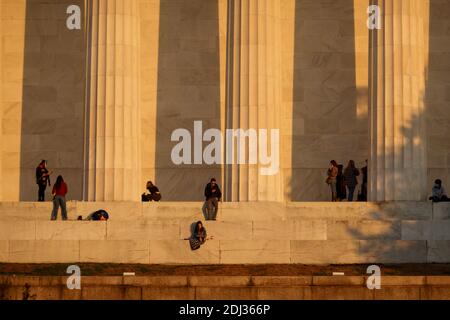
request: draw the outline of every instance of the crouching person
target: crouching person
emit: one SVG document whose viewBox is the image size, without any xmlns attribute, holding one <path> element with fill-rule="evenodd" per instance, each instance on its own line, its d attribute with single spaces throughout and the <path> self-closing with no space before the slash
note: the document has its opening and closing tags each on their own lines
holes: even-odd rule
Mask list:
<svg viewBox="0 0 450 320">
<path fill-rule="evenodd" d="M 87 217 L 87 220 L 92 221 L 105 221 L 109 220 L 109 214 L 104 210 L 99 210 L 91 214 Z"/>
</svg>

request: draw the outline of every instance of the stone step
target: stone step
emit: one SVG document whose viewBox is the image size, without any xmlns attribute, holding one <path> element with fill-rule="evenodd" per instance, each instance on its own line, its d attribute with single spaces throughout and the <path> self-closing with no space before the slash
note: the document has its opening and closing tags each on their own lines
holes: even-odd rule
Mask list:
<svg viewBox="0 0 450 320">
<path fill-rule="evenodd" d="M 208 236 L 213 236 L 215 240 L 327 240 L 331 241 L 338 240 L 450 240 L 450 220 L 434 221 L 406 220 L 402 221 L 380 220 L 353 220 L 349 221 L 311 220 L 293 219 L 289 221 L 240 221 L 236 222 L 224 221 L 204 221 Z M 0 240 L 142 240 L 182 240 L 190 237 L 195 221 L 158 221 L 148 220 L 123 222 L 123 221 L 96 222 L 92 221 L 38 221 L 0 221 Z"/>
<path fill-rule="evenodd" d="M 218 221 L 205 221 L 208 235 L 213 236 L 199 251 L 191 252 L 187 239 L 190 235 L 193 222 L 203 220 L 201 211 L 202 203 L 148 203 L 118 202 L 95 203 L 83 202 L 68 202 L 69 216 L 73 220 L 78 215 L 85 215 L 99 209 L 106 209 L 112 217 L 108 222 L 68 221 L 48 221 L 52 203 L 0 203 L 0 262 L 46 263 L 89 262 L 163 264 L 205 264 L 218 263 L 225 264 L 294 263 L 317 264 L 344 263 L 372 263 L 450 262 L 450 205 L 413 202 L 375 203 L 222 203 Z"/>
<path fill-rule="evenodd" d="M 450 263 L 450 240 L 344 240 L 244 240 L 208 240 L 198 251 L 191 251 L 188 241 L 180 240 L 20 240 L 0 240 L 0 263 L 125 263 L 148 264 L 185 264 L 189 265 L 218 264 L 340 264 L 399 263 Z"/>
<path fill-rule="evenodd" d="M 295 219 L 358 220 L 450 220 L 450 203 L 433 204 L 425 202 L 362 203 L 355 202 L 351 203 L 342 202 L 342 203 L 305 202 L 293 203 L 250 202 L 246 203 L 221 203 L 217 219 L 224 221 L 281 221 Z M 128 202 L 87 202 L 69 201 L 67 205 L 69 219 L 74 220 L 80 215 L 84 217 L 97 210 L 104 209 L 110 214 L 111 221 L 150 220 L 200 220 L 204 217 L 202 212 L 203 202 L 170 202 L 150 203 Z M 49 220 L 52 209 L 52 203 L 0 202 L 0 220 Z"/>
</svg>

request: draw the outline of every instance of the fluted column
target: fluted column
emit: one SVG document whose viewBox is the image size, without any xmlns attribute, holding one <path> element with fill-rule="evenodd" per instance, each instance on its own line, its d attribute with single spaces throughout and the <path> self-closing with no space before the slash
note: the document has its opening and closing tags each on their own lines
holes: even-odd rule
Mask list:
<svg viewBox="0 0 450 320">
<path fill-rule="evenodd" d="M 90 201 L 108 201 L 139 200 L 140 158 L 139 136 L 140 132 L 139 117 L 139 21 L 138 0 L 93 0 L 89 2 L 88 77 L 86 119 L 86 142 L 84 198 Z"/>
<path fill-rule="evenodd" d="M 371 120 L 371 154 L 369 166 L 369 199 L 375 201 L 406 200 L 425 200 L 427 181 L 426 148 L 426 132 L 424 108 L 425 82 L 426 63 L 428 50 L 425 39 L 428 17 L 428 2 L 423 0 L 379 0 L 374 3 L 379 5 L 382 13 L 383 21 L 381 30 L 373 31 L 371 35 L 371 86 L 370 90 Z"/>
<path fill-rule="evenodd" d="M 281 61 L 280 40 L 281 36 L 280 21 L 280 1 L 264 0 L 229 0 L 228 5 L 229 10 L 228 21 L 229 28 L 228 32 L 227 99 L 226 121 L 227 129 L 255 129 L 259 140 L 258 129 L 267 129 L 267 148 L 269 155 L 271 148 L 271 129 L 280 129 L 281 87 Z M 261 164 L 258 154 L 260 150 L 250 150 L 246 155 L 246 164 L 238 164 L 235 156 L 233 164 L 225 166 L 225 198 L 229 201 L 282 201 L 281 168 L 276 175 L 261 175 L 261 168 L 266 165 Z M 247 139 L 247 150 L 250 141 Z M 230 137 L 226 137 L 229 144 Z"/>
</svg>

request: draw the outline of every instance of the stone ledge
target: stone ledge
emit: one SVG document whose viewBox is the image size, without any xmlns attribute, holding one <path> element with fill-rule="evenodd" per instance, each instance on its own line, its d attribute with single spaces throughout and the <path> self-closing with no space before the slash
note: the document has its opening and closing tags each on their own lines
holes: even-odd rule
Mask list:
<svg viewBox="0 0 450 320">
<path fill-rule="evenodd" d="M 227 277 L 221 276 L 188 276 L 188 285 L 192 287 L 243 287 L 251 285 L 251 276 L 225 276 Z"/>
<path fill-rule="evenodd" d="M 364 276 L 313 276 L 312 279 L 312 285 L 315 286 L 337 286 L 335 285 L 344 286 L 361 286 L 365 284 L 365 281 Z"/>
<path fill-rule="evenodd" d="M 254 286 L 269 286 L 267 287 L 274 286 L 305 286 L 312 285 L 312 276 L 252 276 L 251 281 Z"/>
<path fill-rule="evenodd" d="M 399 202 L 373 203 L 361 203 L 357 202 L 351 203 L 309 202 L 277 202 L 221 203 L 218 216 L 219 220 L 226 221 L 284 221 L 288 219 L 316 220 L 314 219 L 336 220 L 450 220 L 450 208 L 448 204 L 432 204 L 428 202 Z M 132 221 L 137 219 L 160 220 L 168 220 L 203 219 L 202 211 L 203 202 L 167 202 L 153 203 L 127 202 L 92 202 L 68 201 L 68 208 L 69 219 L 75 220 L 79 214 L 84 217 L 97 210 L 104 209 L 110 213 L 111 221 Z M 33 202 L 1 202 L 0 207 L 0 220 L 37 220 L 42 221 L 49 220 L 52 207 L 52 202 L 39 203 Z M 247 213 L 242 215 L 243 210 Z"/>
<path fill-rule="evenodd" d="M 383 276 L 382 274 L 381 281 L 381 286 L 422 286 L 426 284 L 426 276 Z M 365 277 L 365 283 L 366 281 L 368 277 Z M 450 277 L 448 277 L 449 279 L 450 281 Z"/>
<path fill-rule="evenodd" d="M 323 287 L 336 286 L 366 286 L 367 276 L 252 276 L 189 276 L 182 275 L 178 276 L 81 276 L 81 283 L 88 286 L 96 285 L 107 286 L 128 286 L 157 287 L 168 286 L 181 287 L 185 286 L 194 287 L 283 287 L 325 286 Z M 402 286 L 435 286 L 450 287 L 450 276 L 382 276 L 381 286 L 391 286 L 395 287 Z M 45 287 L 54 286 L 65 286 L 68 276 L 29 276 L 7 275 L 0 275 L 0 284 L 6 284 L 12 286 L 23 286 L 26 284 L 33 286 L 41 286 Z"/>
<path fill-rule="evenodd" d="M 82 299 L 91 300 L 139 300 L 143 299 L 160 300 L 215 300 L 321 300 L 325 299 L 342 300 L 383 300 L 387 299 L 416 300 L 426 300 L 433 299 L 450 300 L 450 276 L 386 276 L 382 278 L 381 290 L 370 290 L 365 286 L 364 276 L 305 276 L 291 277 L 269 276 L 234 276 L 230 277 L 210 276 L 191 276 L 189 282 L 187 276 L 147 276 L 143 277 L 101 276 L 82 277 L 81 290 L 68 290 L 65 286 L 66 277 L 12 276 L 0 276 L 0 283 L 3 289 L 3 295 L 4 299 L 21 300 L 25 284 L 29 285 L 29 291 L 35 300 L 78 300 Z"/>
<path fill-rule="evenodd" d="M 188 276 L 124 276 L 123 279 L 123 285 L 141 286 L 172 287 L 181 287 L 188 286 Z"/>
</svg>

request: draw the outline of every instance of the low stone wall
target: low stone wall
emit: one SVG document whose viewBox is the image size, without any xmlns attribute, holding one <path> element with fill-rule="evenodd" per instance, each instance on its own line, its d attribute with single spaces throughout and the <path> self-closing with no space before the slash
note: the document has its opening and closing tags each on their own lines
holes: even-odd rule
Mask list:
<svg viewBox="0 0 450 320">
<path fill-rule="evenodd" d="M 194 253 L 185 239 L 189 237 L 192 222 L 202 220 L 201 203 L 92 203 L 74 202 L 69 204 L 72 218 L 102 208 L 111 212 L 111 220 L 107 222 L 64 221 L 48 221 L 51 203 L 0 203 L 0 262 L 13 263 L 128 263 L 151 264 L 287 264 L 291 263 L 304 264 L 409 263 L 450 263 L 450 203 L 434 204 L 421 202 L 365 203 L 223 203 L 217 221 L 204 223 L 210 235 L 215 237 Z"/>
<path fill-rule="evenodd" d="M 322 300 L 326 299 L 365 300 L 401 299 L 406 300 L 450 300 L 450 276 L 383 276 L 381 280 L 381 289 L 375 290 L 369 290 L 366 285 L 367 277 L 361 276 L 299 276 L 293 277 L 271 276 L 184 276 L 114 277 L 81 277 L 81 290 L 69 290 L 66 285 L 67 277 L 54 277 L 0 276 L 0 299 L 7 300 L 154 300 L 281 300 Z"/>
</svg>

